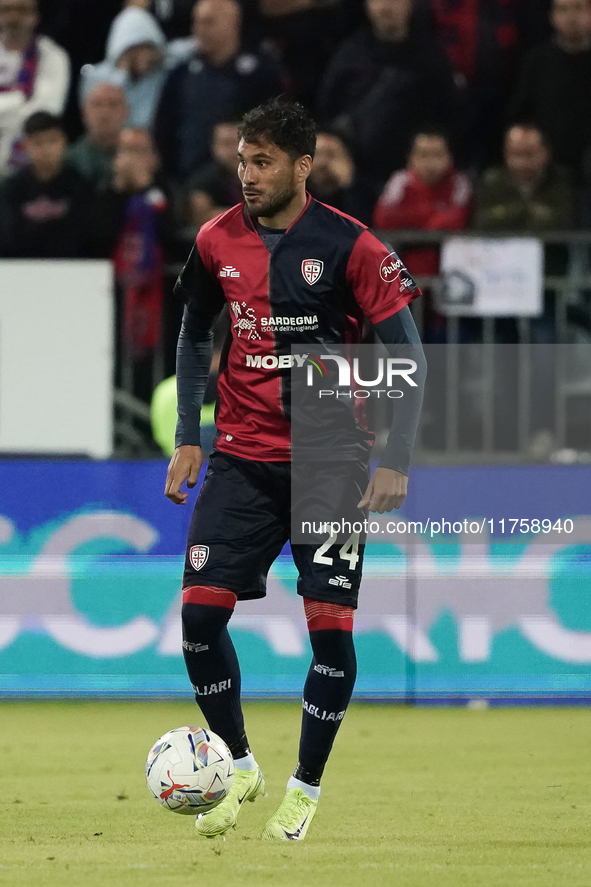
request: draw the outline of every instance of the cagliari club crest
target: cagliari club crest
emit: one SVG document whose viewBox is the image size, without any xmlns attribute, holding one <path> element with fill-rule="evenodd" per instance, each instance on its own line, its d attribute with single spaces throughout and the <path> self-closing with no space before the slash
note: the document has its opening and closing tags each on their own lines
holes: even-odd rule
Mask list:
<svg viewBox="0 0 591 887">
<path fill-rule="evenodd" d="M 209 546 L 202 545 L 191 546 L 190 553 L 190 562 L 195 571 L 199 571 L 205 564 L 209 555 Z"/>
<path fill-rule="evenodd" d="M 323 273 L 324 265 L 322 261 L 314 259 L 307 259 L 302 262 L 302 274 L 307 283 L 311 285 L 317 282 Z"/>
</svg>

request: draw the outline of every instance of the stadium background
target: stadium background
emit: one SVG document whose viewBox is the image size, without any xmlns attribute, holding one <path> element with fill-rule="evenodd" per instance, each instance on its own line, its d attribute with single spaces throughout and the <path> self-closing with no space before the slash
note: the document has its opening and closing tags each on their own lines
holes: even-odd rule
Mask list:
<svg viewBox="0 0 591 887">
<path fill-rule="evenodd" d="M 7 206 L 0 202 L 0 686 L 6 741 L 1 792 L 9 849 L 0 859 L 0 883 L 14 884 L 170 884 L 197 871 L 210 882 L 300 884 L 315 876 L 322 885 L 360 883 L 369 875 L 385 884 L 507 884 L 588 884 L 588 704 L 591 697 L 591 362 L 587 124 L 591 110 L 559 126 L 580 149 L 577 157 L 559 156 L 564 143 L 550 146 L 570 177 L 573 199 L 568 223 L 554 215 L 550 197 L 521 190 L 525 213 L 514 216 L 515 194 L 497 197 L 513 222 L 486 227 L 477 221 L 489 169 L 503 169 L 503 127 L 518 120 L 545 129 L 534 109 L 511 111 L 529 55 L 557 42 L 548 2 L 415 2 L 411 39 L 431 41 L 447 54 L 454 90 L 447 119 L 409 121 L 395 105 L 378 107 L 378 119 L 393 115 L 401 129 L 387 173 L 372 181 L 373 165 L 361 138 L 366 119 L 334 113 L 319 94 L 336 53 L 342 52 L 332 85 L 347 73 L 347 43 L 367 23 L 361 2 L 242 4 L 244 49 L 269 51 L 282 73 L 281 87 L 311 107 L 327 134 L 336 134 L 356 171 L 353 186 L 316 192 L 329 202 L 373 208 L 390 175 L 404 168 L 407 143 L 416 127 L 443 126 L 472 190 L 461 219 L 443 230 L 435 223 L 380 225 L 380 232 L 414 265 L 426 298 L 413 307 L 433 368 L 403 520 L 493 521 L 493 533 L 452 533 L 438 539 L 387 538 L 370 544 L 356 628 L 359 669 L 356 700 L 405 703 L 397 706 L 353 706 L 345 722 L 326 781 L 326 817 L 295 867 L 270 851 L 262 863 L 249 845 L 190 858 L 177 824 L 159 819 L 141 791 L 141 758 L 159 731 L 195 716 L 180 651 L 179 584 L 189 509 L 175 508 L 162 496 L 166 464 L 168 391 L 151 413 L 153 391 L 171 376 L 181 311 L 170 290 L 196 231 L 183 197 L 195 184 L 164 164 L 158 176 L 175 214 L 164 245 L 162 301 L 156 304 L 158 336 L 140 356 L 121 320 L 126 291 L 103 237 L 70 257 L 25 253 L 11 245 Z M 298 702 L 310 654 L 288 551 L 273 567 L 268 600 L 237 608 L 233 633 L 241 662 L 252 732 L 269 761 L 270 786 L 278 792 L 284 775 L 277 766 L 288 735 L 297 734 Z M 537 243 L 544 283 L 500 317 L 492 308 L 461 310 L 449 300 L 438 264 L 454 229 L 472 238 L 504 236 L 523 249 Z M 40 0 L 40 30 L 66 49 L 73 74 L 60 111 L 70 143 L 85 133 L 79 105 L 81 68 L 103 61 L 109 29 L 122 4 L 81 0 Z M 373 751 L 357 762 L 364 788 L 380 799 L 373 830 L 342 810 L 339 799 L 350 784 L 350 749 L 366 742 Z M 188 38 L 192 2 L 156 2 L 147 6 L 170 40 Z M 572 521 L 572 532 L 498 534 L 499 520 Z M 561 98 L 568 119 L 570 95 L 591 96 L 591 81 L 583 70 Z M 405 766 L 376 777 L 375 759 L 391 762 L 394 748 Z M 37 762 L 42 744 L 51 744 L 53 762 L 41 779 Z M 507 802 L 518 775 L 527 774 L 528 787 Z M 54 825 L 39 813 L 37 804 L 53 805 Z M 111 836 L 107 851 L 97 847 L 104 829 Z M 84 223 L 94 232 L 94 214 L 87 206 Z M 14 169 L 3 169 L 2 198 Z M 375 416 L 382 439 L 388 416 Z M 387 133 L 378 140 L 388 165 Z M 534 206 L 548 206 L 547 225 Z M 538 706 L 577 706 L 548 712 Z M 283 700 L 267 708 L 256 700 Z M 514 281 L 516 265 L 504 269 Z"/>
<path fill-rule="evenodd" d="M 95 137 L 85 109 L 89 92 L 105 83 L 124 90 L 133 120 L 145 111 L 149 93 L 134 92 L 142 73 L 123 77 L 116 53 L 142 40 L 158 53 L 161 105 L 184 101 L 185 79 L 219 71 L 211 54 L 225 39 L 237 70 L 250 70 L 244 59 L 269 73 L 261 94 L 282 89 L 304 101 L 320 120 L 320 130 L 341 139 L 354 171 L 353 182 L 330 191 L 330 178 L 312 184 L 323 198 L 343 208 L 374 204 L 386 178 L 364 155 L 363 130 L 390 111 L 397 121 L 397 134 L 382 131 L 378 146 L 395 177 L 386 186 L 372 219 L 418 275 L 426 295 L 413 306 L 431 370 L 404 519 L 486 519 L 485 532 L 371 540 L 357 628 L 361 671 L 356 693 L 362 697 L 425 700 L 587 700 L 591 659 L 586 492 L 591 468 L 588 234 L 585 121 L 571 135 L 580 147 L 578 158 L 560 156 L 562 142 L 536 118 L 535 85 L 525 75 L 541 52 L 561 51 L 584 65 L 590 52 L 579 0 L 555 3 L 336 3 L 321 8 L 243 7 L 234 23 L 223 10 L 214 40 L 191 11 L 210 7 L 188 3 L 41 3 L 38 30 L 64 46 L 70 61 L 70 87 L 61 97 L 70 141 Z M 187 215 L 186 192 L 208 191 L 198 170 L 181 176 L 158 131 L 163 110 L 152 91 L 146 133 L 153 129 L 161 167 L 147 193 L 160 186 L 169 203 L 167 232 L 159 244 L 164 264 L 148 260 L 146 307 L 121 269 L 126 225 L 106 252 L 92 215 L 106 216 L 105 200 L 128 199 L 133 187 L 111 185 L 109 174 L 93 184 L 96 204 L 84 223 L 92 242 L 71 257 L 1 240 L 0 326 L 3 328 L 0 385 L 0 691 L 8 694 L 182 694 L 186 691 L 179 651 L 178 580 L 189 509 L 175 509 L 161 495 L 175 409 L 170 378 L 181 311 L 170 289 L 195 234 L 194 218 Z M 269 601 L 242 608 L 233 622 L 249 695 L 297 695 L 308 652 L 287 551 L 274 568 Z M 511 122 L 542 129 L 576 194 L 568 227 L 552 210 L 552 198 L 539 190 L 552 169 L 527 188 L 518 185 L 526 215 L 513 214 L 515 195 L 495 195 L 491 213 L 506 224 L 485 227 L 486 177 L 509 161 L 502 139 Z M 401 150 L 416 132 L 435 124 L 445 133 L 462 178 L 454 197 L 432 192 L 434 216 L 413 219 L 412 191 L 397 205 L 397 216 L 384 195 L 399 189 Z M 326 98 L 340 77 L 346 85 L 355 44 L 360 38 L 367 55 L 357 72 L 361 90 L 368 74 L 364 65 L 378 64 L 382 109 L 378 114 L 368 99 L 340 110 Z M 422 53 L 430 46 L 438 54 L 450 91 L 437 109 L 427 105 L 409 121 L 404 102 L 420 102 L 420 76 L 433 77 Z M 523 532 L 499 535 L 499 520 L 574 520 L 573 534 Z M 195 111 L 209 139 L 216 120 L 226 121 L 249 94 L 239 77 L 230 100 L 212 100 L 208 122 Z M 9 195 L 26 155 L 3 171 L 4 230 L 16 223 Z M 407 95 L 388 91 L 380 78 L 402 67 L 415 87 Z M 459 265 L 468 287 L 487 296 L 452 295 Z M 372 419 L 382 442 L 390 418 L 379 408 Z M 294 52 L 308 27 L 312 42 L 305 51 Z M 515 109 L 529 88 L 529 114 Z M 232 320 L 222 318 L 217 338 L 219 344 Z M 206 439 L 213 438 L 211 408 L 207 411 Z M 483 124 L 468 137 L 465 127 L 478 118 Z M 302 59 L 315 64 L 314 80 Z M 25 336 L 34 359 L 22 352 Z"/>
</svg>

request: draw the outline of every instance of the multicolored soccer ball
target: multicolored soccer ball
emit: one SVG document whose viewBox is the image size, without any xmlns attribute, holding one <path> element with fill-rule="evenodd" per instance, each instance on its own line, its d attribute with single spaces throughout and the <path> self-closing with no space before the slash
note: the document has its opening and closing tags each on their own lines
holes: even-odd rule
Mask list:
<svg viewBox="0 0 591 887">
<path fill-rule="evenodd" d="M 166 809 L 183 814 L 199 814 L 208 812 L 224 800 L 232 785 L 234 777 L 234 763 L 230 750 L 222 739 L 213 732 L 194 726 L 184 726 L 172 730 L 163 735 L 154 745 L 148 755 L 145 768 L 148 788 L 153 797 Z"/>
</svg>

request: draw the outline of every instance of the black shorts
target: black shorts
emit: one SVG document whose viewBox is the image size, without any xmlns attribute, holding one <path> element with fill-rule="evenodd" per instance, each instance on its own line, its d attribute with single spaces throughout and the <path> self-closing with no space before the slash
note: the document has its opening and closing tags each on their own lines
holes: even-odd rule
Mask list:
<svg viewBox="0 0 591 887">
<path fill-rule="evenodd" d="M 291 510 L 292 488 L 291 463 L 252 461 L 215 451 L 211 455 L 205 478 L 194 509 L 188 537 L 183 587 L 210 586 L 231 590 L 242 600 L 265 597 L 268 571 L 291 535 Z M 326 532 L 322 544 L 292 544 L 292 555 L 299 574 L 297 585 L 298 594 L 316 600 L 335 603 L 356 608 L 363 564 L 364 540 L 357 534 L 350 534 L 329 545 L 331 534 Z M 346 499 L 357 504 L 366 489 L 370 470 L 366 462 L 336 462 L 307 465 L 307 488 L 318 501 Z M 366 514 L 357 509 L 356 519 L 362 521 Z"/>
</svg>

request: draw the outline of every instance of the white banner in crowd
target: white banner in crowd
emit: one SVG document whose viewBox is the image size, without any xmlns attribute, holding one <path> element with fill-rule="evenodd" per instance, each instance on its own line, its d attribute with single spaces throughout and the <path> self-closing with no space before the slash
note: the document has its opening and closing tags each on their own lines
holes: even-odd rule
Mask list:
<svg viewBox="0 0 591 887">
<path fill-rule="evenodd" d="M 539 316 L 543 310 L 543 292 L 544 256 L 542 243 L 535 238 L 505 238 L 451 237 L 443 246 L 441 260 L 442 284 L 437 294 L 438 309 L 448 316 Z"/>
<path fill-rule="evenodd" d="M 84 454 L 99 458 L 108 457 L 112 451 L 113 284 L 111 263 L 105 261 L 10 260 L 0 262 L 0 452 L 36 454 Z"/>
</svg>

